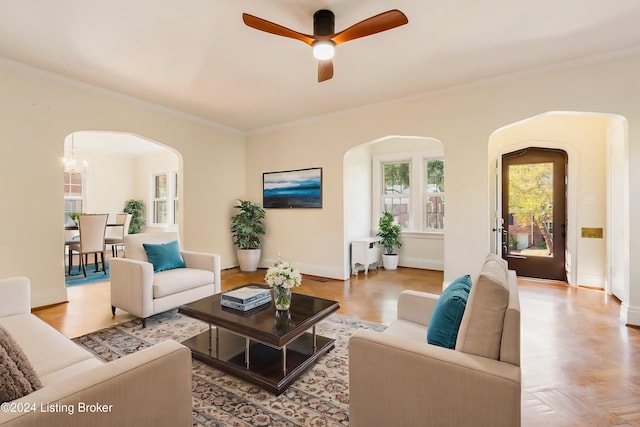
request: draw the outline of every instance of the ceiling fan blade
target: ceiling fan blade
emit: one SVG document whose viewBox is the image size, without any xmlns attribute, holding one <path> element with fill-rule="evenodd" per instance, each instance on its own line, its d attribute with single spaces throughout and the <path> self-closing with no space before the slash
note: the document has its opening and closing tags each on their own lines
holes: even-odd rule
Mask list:
<svg viewBox="0 0 640 427">
<path fill-rule="evenodd" d="M 401 11 L 393 9 L 371 17 L 353 25 L 350 27 L 336 34 L 332 39 L 336 45 L 352 40 L 388 30 L 404 25 L 408 23 L 408 18 Z"/>
<path fill-rule="evenodd" d="M 318 64 L 318 82 L 322 82 L 331 79 L 333 76 L 333 63 L 331 59 L 326 60 L 320 60 Z"/>
<path fill-rule="evenodd" d="M 243 13 L 242 17 L 244 22 L 246 25 L 255 29 L 273 34 L 298 40 L 310 45 L 316 40 L 313 37 L 290 29 L 280 25 L 246 13 Z"/>
</svg>

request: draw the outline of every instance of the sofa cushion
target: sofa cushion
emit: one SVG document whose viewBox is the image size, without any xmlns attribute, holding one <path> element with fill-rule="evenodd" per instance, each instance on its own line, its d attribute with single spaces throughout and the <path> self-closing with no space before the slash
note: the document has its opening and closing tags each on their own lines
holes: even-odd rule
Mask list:
<svg viewBox="0 0 640 427">
<path fill-rule="evenodd" d="M 478 277 L 477 281 L 472 287 L 457 339 L 455 350 L 499 360 L 505 311 L 509 301 L 508 278 L 507 280 L 508 270 L 506 262 L 496 255 L 490 254 L 487 258 Z"/>
<path fill-rule="evenodd" d="M 157 244 L 143 243 L 143 246 L 149 261 L 154 266 L 154 272 L 159 272 L 179 268 L 184 268 L 185 264 L 180 252 L 179 244 L 177 240 L 169 242 Z"/>
<path fill-rule="evenodd" d="M 0 323 L 11 335 L 24 351 L 37 374 L 46 386 L 45 379 L 47 375 L 88 359 L 96 359 L 93 355 L 70 340 L 58 331 L 31 313 L 0 318 Z"/>
<path fill-rule="evenodd" d="M 465 275 L 451 283 L 442 293 L 436 304 L 431 317 L 427 331 L 427 341 L 429 344 L 436 345 L 447 348 L 454 348 L 456 343 L 458 332 L 464 313 L 472 283 L 470 275 Z"/>
<path fill-rule="evenodd" d="M 42 387 L 40 380 L 28 359 L 21 348 L 11 336 L 6 329 L 0 326 L 0 377 L 2 380 L 0 383 L 0 402 L 6 402 L 14 400 L 26 395 Z"/>
<path fill-rule="evenodd" d="M 153 295 L 154 299 L 164 297 L 202 286 L 212 284 L 214 280 L 214 273 L 210 271 L 206 270 L 187 268 L 173 269 L 160 272 L 154 275 L 153 290 Z"/>
</svg>

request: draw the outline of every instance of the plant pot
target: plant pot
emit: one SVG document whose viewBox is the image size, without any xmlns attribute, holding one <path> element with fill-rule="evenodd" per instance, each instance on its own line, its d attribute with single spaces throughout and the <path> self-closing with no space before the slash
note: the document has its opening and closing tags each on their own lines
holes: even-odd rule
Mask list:
<svg viewBox="0 0 640 427">
<path fill-rule="evenodd" d="M 399 257 L 397 254 L 383 254 L 382 259 L 383 257 L 383 266 L 385 270 L 396 270 L 398 265 Z"/>
<path fill-rule="evenodd" d="M 260 260 L 261 253 L 261 249 L 237 249 L 237 256 L 239 263 L 240 269 L 241 271 L 250 272 L 256 271 Z"/>
</svg>

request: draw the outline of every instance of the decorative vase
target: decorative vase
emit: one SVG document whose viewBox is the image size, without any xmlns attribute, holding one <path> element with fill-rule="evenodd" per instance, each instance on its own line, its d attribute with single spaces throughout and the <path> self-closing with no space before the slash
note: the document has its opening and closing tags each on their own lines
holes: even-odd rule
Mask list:
<svg viewBox="0 0 640 427">
<path fill-rule="evenodd" d="M 288 310 L 290 306 L 291 300 L 291 289 L 281 286 L 274 286 L 274 296 L 275 306 L 277 310 Z"/>
<path fill-rule="evenodd" d="M 291 313 L 287 310 L 278 310 L 275 312 L 274 327 L 274 332 L 278 334 L 284 334 L 289 331 L 290 324 L 291 320 Z"/>
</svg>

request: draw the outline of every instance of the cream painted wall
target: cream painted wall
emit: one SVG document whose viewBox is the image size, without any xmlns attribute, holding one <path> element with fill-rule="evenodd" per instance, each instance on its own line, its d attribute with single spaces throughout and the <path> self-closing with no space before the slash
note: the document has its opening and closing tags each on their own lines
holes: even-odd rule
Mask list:
<svg viewBox="0 0 640 427">
<path fill-rule="evenodd" d="M 569 192 L 567 242 L 570 263 L 569 282 L 575 285 L 604 288 L 606 279 L 606 239 L 581 238 L 581 227 L 594 227 L 603 228 L 606 237 L 607 188 L 607 166 L 608 128 L 615 118 L 610 116 L 587 114 L 548 113 L 528 119 L 501 129 L 491 136 L 489 165 L 496 165 L 496 156 L 530 146 L 565 149 L 569 157 L 568 173 L 569 179 L 568 188 Z"/>
<path fill-rule="evenodd" d="M 346 154 L 344 160 L 344 205 L 345 241 L 346 245 L 345 250 L 345 266 L 347 270 L 342 274 L 348 277 L 351 273 L 350 268 L 350 242 L 356 239 L 368 237 L 374 235 L 371 225 L 371 180 L 372 176 L 371 165 L 371 145 L 366 145 L 352 149 Z"/>
<path fill-rule="evenodd" d="M 0 277 L 23 275 L 30 277 L 32 285 L 32 307 L 65 301 L 63 244 L 64 240 L 62 173 L 63 142 L 66 135 L 79 130 L 97 130 L 129 132 L 158 142 L 179 151 L 183 157 L 179 168 L 183 171 L 182 236 L 183 246 L 189 250 L 214 252 L 221 255 L 224 268 L 233 265 L 232 243 L 228 228 L 234 198 L 245 193 L 245 152 L 242 134 L 202 121 L 108 93 L 71 83 L 63 79 L 27 68 L 0 62 L 0 148 L 3 154 L 0 159 L 2 203 L 0 210 Z"/>
<path fill-rule="evenodd" d="M 86 194 L 84 210 L 85 213 L 106 213 L 113 214 L 122 212 L 124 205 L 124 201 L 134 196 L 135 170 L 135 159 L 131 156 L 100 152 L 76 148 L 76 159 L 88 161 L 89 167 L 88 172 L 83 174 Z"/>
<path fill-rule="evenodd" d="M 640 95 L 637 76 L 640 71 L 640 56 L 509 82 L 489 84 L 421 96 L 333 115 L 253 133 L 247 136 L 247 160 L 246 177 L 248 198 L 261 200 L 261 172 L 315 166 L 324 167 L 325 209 L 309 211 L 293 210 L 268 212 L 268 235 L 264 258 L 275 258 L 278 252 L 285 253 L 300 264 L 340 274 L 344 273 L 346 256 L 343 160 L 345 154 L 354 147 L 390 135 L 428 135 L 443 142 L 447 164 L 445 175 L 447 190 L 447 232 L 445 236 L 445 282 L 465 274 L 476 275 L 490 247 L 493 224 L 490 217 L 488 162 L 488 140 L 494 131 L 504 126 L 545 112 L 558 110 L 615 113 L 625 116 L 629 121 L 630 195 L 634 195 L 630 202 L 630 217 L 640 216 L 640 166 L 640 139 L 640 103 L 634 102 Z M 620 317 L 640 325 L 640 265 L 630 265 L 630 283 L 638 282 L 628 288 L 628 303 Z M 640 256 L 640 227 L 630 222 L 630 259 Z"/>
</svg>

